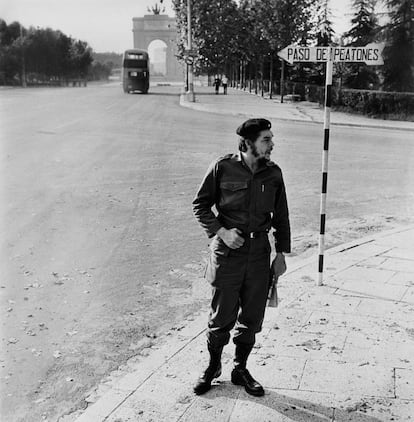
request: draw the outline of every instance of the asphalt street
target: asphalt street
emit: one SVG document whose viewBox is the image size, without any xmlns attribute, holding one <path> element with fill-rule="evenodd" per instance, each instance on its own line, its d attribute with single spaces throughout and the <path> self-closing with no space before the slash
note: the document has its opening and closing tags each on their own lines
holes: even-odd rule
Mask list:
<svg viewBox="0 0 414 422">
<path fill-rule="evenodd" d="M 240 117 L 204 113 L 179 107 L 179 87 L 156 87 L 147 95 L 125 95 L 118 83 L 84 88 L 5 90 L 1 92 L 0 110 L 2 125 L 0 198 L 1 202 L 1 290 L 1 396 L 2 413 L 8 421 L 33 421 L 45 414 L 52 418 L 82 406 L 85 393 L 148 343 L 164 342 L 166 334 L 206 303 L 206 298 L 196 289 L 202 276 L 208 241 L 192 216 L 191 200 L 209 163 L 216 157 L 236 150 L 235 128 L 242 122 Z M 410 220 L 414 214 L 414 147 L 410 134 L 399 131 L 335 126 L 331 131 L 328 203 L 327 243 L 332 246 L 361 234 Z M 316 246 L 318 232 L 322 129 L 316 124 L 280 122 L 273 120 L 276 145 L 272 158 L 283 168 L 291 212 L 295 255 L 302 256 Z"/>
</svg>

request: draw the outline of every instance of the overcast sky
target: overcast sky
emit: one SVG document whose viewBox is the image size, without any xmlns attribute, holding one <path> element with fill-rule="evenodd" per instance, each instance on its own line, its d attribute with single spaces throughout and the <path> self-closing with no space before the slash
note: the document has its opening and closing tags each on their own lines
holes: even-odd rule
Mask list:
<svg viewBox="0 0 414 422">
<path fill-rule="evenodd" d="M 155 4 L 156 0 L 0 0 L 0 17 L 8 24 L 14 21 L 18 21 L 25 27 L 33 26 L 43 28 L 47 27 L 60 30 L 67 35 L 88 42 L 96 52 L 104 52 L 113 51 L 119 53 L 128 48 L 133 47 L 132 26 L 132 18 L 148 14 L 147 7 Z M 349 29 L 352 12 L 350 8 L 351 0 L 329 0 L 333 14 L 334 29 L 339 34 Z M 170 0 L 165 0 L 166 13 L 174 17 Z"/>
</svg>

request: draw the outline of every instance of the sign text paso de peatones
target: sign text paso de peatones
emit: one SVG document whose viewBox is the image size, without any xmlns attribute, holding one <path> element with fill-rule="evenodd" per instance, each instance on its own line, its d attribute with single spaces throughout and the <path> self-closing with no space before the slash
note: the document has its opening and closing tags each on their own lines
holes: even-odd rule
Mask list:
<svg viewBox="0 0 414 422">
<path fill-rule="evenodd" d="M 383 63 L 382 52 L 385 45 L 384 43 L 372 43 L 362 47 L 343 47 L 339 46 L 331 47 L 306 47 L 291 45 L 285 48 L 278 53 L 278 56 L 283 59 L 292 64 L 296 62 L 325 62 L 329 61 L 336 62 L 363 62 L 369 65 L 382 65 Z"/>
</svg>

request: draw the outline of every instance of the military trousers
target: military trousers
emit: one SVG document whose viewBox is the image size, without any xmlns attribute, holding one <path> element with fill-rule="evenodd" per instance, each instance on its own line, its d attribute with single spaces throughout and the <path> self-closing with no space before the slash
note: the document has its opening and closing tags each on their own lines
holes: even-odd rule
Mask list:
<svg viewBox="0 0 414 422">
<path fill-rule="evenodd" d="M 235 327 L 233 339 L 234 344 L 254 345 L 256 333 L 261 331 L 267 300 L 270 270 L 270 255 L 271 249 L 267 233 L 261 233 L 255 238 L 251 238 L 246 234 L 244 243 L 239 249 L 230 249 L 218 236 L 214 237 L 210 246 L 211 252 L 206 269 L 205 277 L 212 287 L 212 295 L 207 334 L 208 343 L 213 347 L 222 347 L 230 341 L 230 331 Z"/>
</svg>

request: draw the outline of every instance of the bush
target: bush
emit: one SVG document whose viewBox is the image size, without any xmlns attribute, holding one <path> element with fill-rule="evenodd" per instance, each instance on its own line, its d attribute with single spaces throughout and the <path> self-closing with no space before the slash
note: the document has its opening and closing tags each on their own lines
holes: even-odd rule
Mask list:
<svg viewBox="0 0 414 422">
<path fill-rule="evenodd" d="M 356 112 L 360 114 L 368 115 L 373 117 L 388 118 L 395 118 L 414 121 L 414 93 L 408 93 L 362 90 L 356 90 L 346 89 L 339 91 L 334 88 L 333 99 L 333 105 L 338 109 L 350 112 Z"/>
<path fill-rule="evenodd" d="M 340 90 L 333 86 L 332 95 L 332 105 L 335 109 L 347 112 L 361 114 L 384 119 L 394 119 L 414 121 L 414 93 L 393 92 L 366 90 L 346 89 Z M 316 102 L 323 106 L 326 87 L 301 83 L 297 83 L 285 82 L 285 94 L 299 94 L 302 100 Z"/>
<path fill-rule="evenodd" d="M 338 110 L 353 113 L 362 114 L 378 118 L 414 121 L 414 93 L 392 92 L 368 90 L 346 89 L 339 90 L 336 86 L 332 88 L 332 107 Z M 294 94 L 300 95 L 301 99 L 312 102 L 316 102 L 323 106 L 325 95 L 325 87 L 317 85 L 295 82 L 286 81 L 284 85 L 284 95 Z M 280 94 L 280 85 L 274 82 L 274 93 Z M 264 81 L 267 87 L 267 81 Z"/>
<path fill-rule="evenodd" d="M 305 85 L 305 93 L 306 91 L 305 99 L 306 101 L 317 102 L 320 104 L 324 104 L 324 87 L 319 86 L 315 85 Z"/>
<path fill-rule="evenodd" d="M 293 82 L 286 82 L 284 85 L 284 94 L 296 94 L 301 96 L 301 100 L 304 100 L 313 102 L 317 102 L 323 105 L 324 99 L 324 87 L 316 85 L 301 83 L 297 82 L 291 83 Z"/>
</svg>

